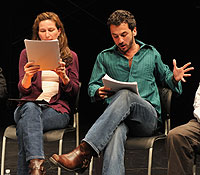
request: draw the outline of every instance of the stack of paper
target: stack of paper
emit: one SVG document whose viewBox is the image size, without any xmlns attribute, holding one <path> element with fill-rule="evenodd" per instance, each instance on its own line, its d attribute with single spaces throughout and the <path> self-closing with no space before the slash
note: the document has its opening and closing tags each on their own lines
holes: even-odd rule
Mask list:
<svg viewBox="0 0 200 175">
<path fill-rule="evenodd" d="M 28 61 L 34 61 L 35 66 L 36 65 L 40 65 L 40 70 L 52 70 L 58 67 L 60 65 L 58 64 L 60 57 L 60 53 L 59 44 L 58 40 L 49 40 L 45 41 L 37 40 L 28 40 L 26 39 L 24 40 L 25 44 L 27 53 Z"/>
<path fill-rule="evenodd" d="M 139 95 L 138 86 L 137 87 L 137 82 L 124 82 L 115 80 L 110 77 L 106 74 L 102 79 L 103 83 L 105 87 L 111 88 L 112 89 L 110 90 L 115 92 L 122 89 L 128 89 Z"/>
</svg>

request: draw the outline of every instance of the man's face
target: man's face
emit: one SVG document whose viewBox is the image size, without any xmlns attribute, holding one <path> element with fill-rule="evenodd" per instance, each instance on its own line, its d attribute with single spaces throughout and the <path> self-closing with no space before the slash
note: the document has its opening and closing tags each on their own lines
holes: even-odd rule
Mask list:
<svg viewBox="0 0 200 175">
<path fill-rule="evenodd" d="M 132 32 L 129 28 L 127 23 L 121 23 L 119 26 L 113 25 L 111 23 L 110 28 L 111 35 L 115 43 L 118 47 L 121 52 L 125 54 L 132 46 L 134 38 L 135 35 L 136 37 L 137 32 L 135 27 L 133 31 Z"/>
</svg>

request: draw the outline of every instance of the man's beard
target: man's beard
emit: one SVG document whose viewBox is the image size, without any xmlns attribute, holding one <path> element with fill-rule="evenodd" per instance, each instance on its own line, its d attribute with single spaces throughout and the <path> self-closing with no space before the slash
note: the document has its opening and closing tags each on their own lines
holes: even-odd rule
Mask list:
<svg viewBox="0 0 200 175">
<path fill-rule="evenodd" d="M 118 48 L 122 54 L 125 54 L 129 51 L 133 44 L 133 36 L 132 34 L 132 38 L 128 45 L 128 46 L 127 50 L 124 50 L 120 49 L 120 45 L 119 47 L 120 43 L 118 46 Z"/>
</svg>

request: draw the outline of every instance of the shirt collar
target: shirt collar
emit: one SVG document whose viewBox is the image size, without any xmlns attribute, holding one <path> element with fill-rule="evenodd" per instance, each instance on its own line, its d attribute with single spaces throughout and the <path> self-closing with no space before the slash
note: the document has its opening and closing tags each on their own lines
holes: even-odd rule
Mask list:
<svg viewBox="0 0 200 175">
<path fill-rule="evenodd" d="M 135 39 L 136 43 L 140 45 L 140 49 L 144 48 L 145 47 L 153 48 L 152 47 L 152 46 L 144 43 L 141 41 L 136 39 L 136 41 Z M 118 51 L 118 49 L 116 45 L 113 46 L 109 48 L 104 50 L 105 52 L 108 51 Z"/>
</svg>

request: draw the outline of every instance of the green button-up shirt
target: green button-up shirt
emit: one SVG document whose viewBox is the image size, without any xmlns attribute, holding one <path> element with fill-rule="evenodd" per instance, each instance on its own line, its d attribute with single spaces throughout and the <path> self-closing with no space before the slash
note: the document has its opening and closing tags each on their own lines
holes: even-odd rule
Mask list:
<svg viewBox="0 0 200 175">
<path fill-rule="evenodd" d="M 159 94 L 156 82 L 165 83 L 174 91 L 181 95 L 182 89 L 181 82 L 178 83 L 178 86 L 175 86 L 172 80 L 173 74 L 169 67 L 162 62 L 161 57 L 157 50 L 153 46 L 145 44 L 143 42 L 136 40 L 136 41 L 140 46 L 140 50 L 134 55 L 132 63 L 131 68 L 129 68 L 129 63 L 127 58 L 122 54 L 118 50 L 116 45 L 112 47 L 101 52 L 97 57 L 93 70 L 90 80 L 88 90 L 89 95 L 94 102 L 95 93 L 98 88 L 103 87 L 102 78 L 106 73 L 112 78 L 119 81 L 130 82 L 138 82 L 138 89 L 141 97 L 146 100 L 150 102 L 154 107 L 159 115 L 161 114 L 161 108 Z M 105 100 L 108 104 L 112 97 Z"/>
</svg>

